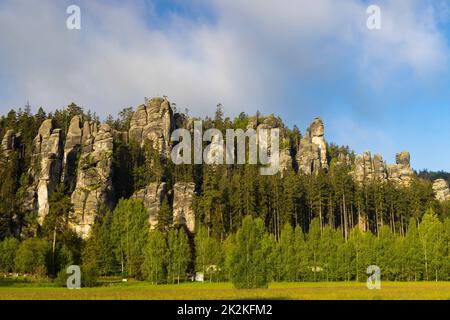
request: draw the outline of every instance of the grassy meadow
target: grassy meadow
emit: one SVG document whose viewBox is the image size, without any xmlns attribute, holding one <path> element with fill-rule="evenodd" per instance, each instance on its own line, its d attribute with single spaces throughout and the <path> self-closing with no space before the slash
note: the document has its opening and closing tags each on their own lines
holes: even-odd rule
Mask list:
<svg viewBox="0 0 450 320">
<path fill-rule="evenodd" d="M 147 299 L 162 300 L 176 300 L 193 299 L 198 300 L 213 299 L 290 299 L 311 300 L 332 299 L 343 300 L 362 299 L 366 300 L 417 299 L 450 299 L 450 282 L 382 282 L 381 289 L 377 290 L 368 290 L 365 283 L 353 282 L 331 282 L 297 283 L 287 282 L 270 284 L 269 289 L 234 289 L 231 283 L 184 283 L 177 285 L 154 285 L 144 282 L 131 281 L 126 283 L 104 283 L 99 287 L 71 290 L 43 284 L 35 285 L 16 283 L 0 282 L 0 300 L 34 300 L 39 299 L 46 300 L 61 299 L 65 300 L 106 299 L 132 299 L 143 300 Z"/>
</svg>

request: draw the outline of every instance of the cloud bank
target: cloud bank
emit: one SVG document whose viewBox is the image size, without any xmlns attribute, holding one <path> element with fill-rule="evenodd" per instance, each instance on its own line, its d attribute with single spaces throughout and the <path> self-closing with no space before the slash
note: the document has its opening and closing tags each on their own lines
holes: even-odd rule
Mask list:
<svg viewBox="0 0 450 320">
<path fill-rule="evenodd" d="M 439 78 L 448 67 L 449 48 L 441 25 L 447 22 L 449 9 L 446 1 L 421 1 L 417 0 L 377 1 L 382 13 L 382 30 L 372 31 L 366 28 L 368 2 L 355 0 L 277 1 L 194 0 L 190 5 L 195 11 L 159 10 L 157 3 L 145 1 L 40 1 L 8 0 L 0 2 L 0 111 L 4 113 L 11 108 L 23 106 L 28 99 L 33 106 L 43 106 L 48 109 L 62 107 L 73 101 L 103 116 L 117 113 L 121 108 L 141 104 L 146 96 L 166 95 L 182 109 L 187 108 L 195 115 L 212 114 L 216 104 L 221 101 L 230 116 L 244 110 L 250 114 L 258 110 L 277 113 L 287 118 L 289 126 L 296 123 L 303 127 L 313 116 L 325 114 L 329 121 L 348 116 L 354 124 L 370 116 L 382 120 L 392 98 L 401 100 L 409 88 L 426 86 Z M 65 29 L 66 9 L 69 4 L 79 4 L 82 15 L 82 26 L 80 31 Z M 179 6 L 183 5 L 181 1 L 174 1 Z"/>
</svg>

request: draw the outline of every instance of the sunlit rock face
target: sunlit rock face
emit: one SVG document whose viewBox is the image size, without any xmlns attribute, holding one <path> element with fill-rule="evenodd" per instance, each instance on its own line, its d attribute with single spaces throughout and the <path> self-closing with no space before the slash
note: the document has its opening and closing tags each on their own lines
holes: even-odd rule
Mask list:
<svg viewBox="0 0 450 320">
<path fill-rule="evenodd" d="M 61 181 L 71 189 L 74 187 L 76 178 L 76 161 L 78 153 L 81 148 L 83 130 L 81 126 L 81 117 L 77 115 L 72 118 L 69 127 L 66 137 L 66 140 L 64 145 L 63 164 L 62 162 L 63 167 Z"/>
<path fill-rule="evenodd" d="M 138 199 L 142 200 L 143 203 L 148 212 L 149 218 L 149 223 L 150 229 L 155 229 L 158 223 L 158 214 L 160 210 L 163 201 L 167 194 L 166 186 L 165 182 L 158 183 L 156 182 L 152 182 L 142 189 L 135 192 L 132 197 Z"/>
<path fill-rule="evenodd" d="M 195 232 L 195 215 L 193 209 L 191 208 L 193 199 L 195 192 L 195 184 L 191 182 L 178 182 L 174 185 L 173 192 L 173 214 L 174 224 L 179 225 L 184 225 L 191 232 Z"/>
<path fill-rule="evenodd" d="M 130 123 L 129 140 L 138 142 L 142 146 L 147 142 L 151 142 L 154 149 L 158 150 L 162 155 L 169 156 L 170 152 L 170 135 L 174 128 L 175 123 L 174 118 L 173 111 L 168 100 L 159 97 L 148 100 L 146 104 L 139 106 L 133 115 Z"/>
<path fill-rule="evenodd" d="M 39 129 L 38 133 L 33 142 L 32 160 L 32 164 L 28 173 L 31 184 L 27 189 L 25 197 L 25 208 L 29 210 L 37 210 L 38 214 L 38 223 L 42 224 L 49 211 L 49 198 L 58 185 L 61 174 L 63 150 L 61 135 L 61 129 L 54 129 L 52 119 L 47 119 L 42 124 Z"/>
<path fill-rule="evenodd" d="M 82 151 L 79 162 L 75 189 L 71 197 L 73 208 L 75 215 L 75 221 L 72 226 L 78 234 L 83 238 L 87 237 L 92 226 L 95 220 L 96 215 L 103 204 L 110 209 L 114 202 L 114 193 L 112 180 L 113 176 L 113 138 L 111 133 L 111 129 L 107 124 L 103 124 L 98 127 L 95 123 L 90 125 L 86 121 L 83 126 L 82 139 Z"/>
<path fill-rule="evenodd" d="M 315 118 L 300 141 L 297 156 L 297 160 L 299 171 L 305 174 L 317 173 L 320 169 L 328 169 L 327 152 L 326 143 L 324 137 L 324 124 L 320 118 Z"/>
<path fill-rule="evenodd" d="M 8 159 L 10 155 L 14 150 L 15 149 L 16 133 L 14 129 L 9 129 L 5 134 L 2 139 L 0 150 L 0 153 L 3 157 L 4 158 Z"/>
<path fill-rule="evenodd" d="M 435 193 L 436 199 L 439 201 L 445 201 L 450 200 L 450 191 L 449 186 L 446 180 L 442 179 L 438 179 L 433 182 L 433 190 Z"/>
<path fill-rule="evenodd" d="M 396 155 L 396 164 L 386 164 L 381 155 L 377 154 L 372 158 L 369 151 L 365 151 L 362 155 L 356 155 L 353 170 L 351 173 L 354 178 L 357 182 L 362 183 L 365 181 L 372 181 L 377 180 L 382 182 L 385 181 L 392 181 L 392 182 L 404 185 L 408 185 L 414 175 L 414 171 L 410 168 L 410 154 L 406 151 L 401 152 Z"/>
</svg>

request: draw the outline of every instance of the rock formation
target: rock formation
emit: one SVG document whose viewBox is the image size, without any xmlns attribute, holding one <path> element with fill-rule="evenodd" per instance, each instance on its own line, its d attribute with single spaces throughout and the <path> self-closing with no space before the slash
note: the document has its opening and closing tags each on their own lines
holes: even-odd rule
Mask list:
<svg viewBox="0 0 450 320">
<path fill-rule="evenodd" d="M 439 201 L 445 201 L 450 200 L 450 191 L 449 186 L 446 180 L 442 179 L 438 179 L 434 181 L 433 186 L 433 191 L 435 192 L 436 198 Z"/>
<path fill-rule="evenodd" d="M 414 173 L 410 166 L 410 157 L 409 152 L 406 151 L 396 154 L 396 164 L 386 165 L 380 154 L 375 154 L 373 159 L 369 151 L 365 151 L 362 155 L 357 155 L 355 159 L 354 169 L 351 173 L 356 181 L 360 183 L 367 181 L 374 181 L 372 180 L 384 181 L 388 180 L 394 182 L 407 185 L 410 181 Z"/>
<path fill-rule="evenodd" d="M 406 151 L 402 151 L 396 155 L 396 165 L 387 165 L 388 177 L 389 180 L 403 184 L 409 184 L 410 181 L 414 174 L 414 173 L 410 166 L 410 153 Z"/>
<path fill-rule="evenodd" d="M 154 182 L 149 184 L 146 188 L 139 190 L 134 193 L 132 197 L 142 200 L 146 209 L 147 209 L 149 216 L 149 221 L 150 229 L 154 229 L 157 225 L 158 221 L 158 214 L 160 209 L 164 198 L 167 195 L 166 184 L 165 182 L 159 183 Z"/>
<path fill-rule="evenodd" d="M 61 180 L 64 184 L 68 185 L 72 188 L 74 186 L 76 175 L 76 161 L 78 152 L 81 148 L 82 138 L 81 118 L 78 116 L 74 116 L 71 120 L 67 134 L 65 143 L 64 147 L 63 164 L 63 170 Z"/>
<path fill-rule="evenodd" d="M 321 169 L 328 169 L 328 163 L 326 155 L 327 152 L 326 145 L 324 138 L 324 126 L 322 120 L 319 118 L 315 118 L 300 141 L 297 157 L 297 161 L 300 171 L 306 174 L 316 173 Z"/>
<path fill-rule="evenodd" d="M 15 147 L 16 134 L 15 130 L 11 129 L 7 130 L 7 131 L 3 137 L 1 144 L 1 154 L 4 158 L 8 159 L 9 158 L 12 151 L 14 151 Z"/>
<path fill-rule="evenodd" d="M 191 207 L 195 190 L 195 184 L 191 182 L 178 182 L 174 185 L 173 192 L 173 215 L 174 223 L 180 225 L 185 225 L 190 232 L 194 232 L 195 228 L 195 215 Z"/>
<path fill-rule="evenodd" d="M 54 129 L 52 119 L 47 119 L 42 124 L 39 129 L 38 133 L 33 142 L 32 161 L 32 165 L 29 173 L 31 184 L 27 191 L 25 205 L 28 210 L 38 210 L 38 223 L 42 224 L 49 211 L 49 198 L 58 184 L 60 179 L 63 151 L 61 137 L 61 129 Z"/>
<path fill-rule="evenodd" d="M 138 142 L 142 146 L 149 141 L 153 142 L 153 147 L 163 155 L 168 156 L 170 152 L 170 135 L 174 127 L 174 118 L 172 109 L 169 102 L 163 98 L 153 98 L 146 103 L 148 104 L 139 106 L 133 115 L 130 123 L 129 140 Z"/>
<path fill-rule="evenodd" d="M 86 121 L 83 126 L 82 139 L 82 151 L 79 163 L 75 190 L 71 197 L 75 214 L 76 220 L 73 227 L 80 236 L 87 237 L 91 226 L 95 222 L 95 217 L 101 205 L 105 205 L 111 208 L 114 198 L 112 179 L 113 172 L 112 168 L 113 160 L 113 140 L 110 127 L 106 124 L 101 124 L 97 132 L 97 126 L 95 123 L 91 126 Z"/>
</svg>

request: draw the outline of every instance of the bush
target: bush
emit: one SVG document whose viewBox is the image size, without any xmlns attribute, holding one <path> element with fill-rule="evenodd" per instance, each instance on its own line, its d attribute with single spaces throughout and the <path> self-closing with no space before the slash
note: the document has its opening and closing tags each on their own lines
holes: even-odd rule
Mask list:
<svg viewBox="0 0 450 320">
<path fill-rule="evenodd" d="M 93 287 L 98 285 L 97 277 L 97 273 L 95 269 L 84 266 L 81 266 L 81 286 L 84 287 Z M 67 274 L 67 268 L 62 268 L 58 273 L 58 274 L 54 281 L 55 285 L 59 287 L 67 287 L 67 280 L 70 275 L 71 274 Z"/>
<path fill-rule="evenodd" d="M 15 262 L 15 271 L 23 273 L 28 273 L 39 276 L 43 276 L 47 274 L 48 269 L 48 265 L 50 254 L 50 245 L 47 241 L 35 238 L 25 240 L 21 243 L 18 249 L 14 260 Z"/>
<path fill-rule="evenodd" d="M 18 247 L 19 247 L 19 241 L 16 239 L 12 237 L 8 238 L 7 237 L 4 241 L 0 242 L 0 271 L 6 273 L 10 272 L 14 270 L 14 261 Z"/>
</svg>

